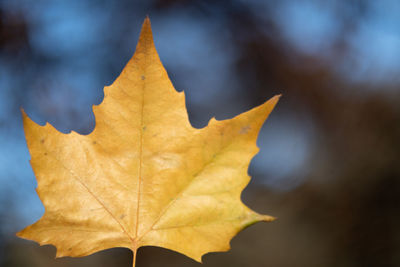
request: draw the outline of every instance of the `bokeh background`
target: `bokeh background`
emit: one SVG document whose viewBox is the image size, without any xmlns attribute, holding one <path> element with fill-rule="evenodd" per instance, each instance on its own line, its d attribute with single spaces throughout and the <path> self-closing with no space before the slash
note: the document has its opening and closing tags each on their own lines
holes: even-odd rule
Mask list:
<svg viewBox="0 0 400 267">
<path fill-rule="evenodd" d="M 83 134 L 91 133 L 95 125 L 91 105 L 100 103 L 103 97 L 103 86 L 111 84 L 134 52 L 141 25 L 146 15 L 150 16 L 158 52 L 177 90 L 185 90 L 190 121 L 194 127 L 204 127 L 212 116 L 221 119 L 229 118 L 260 104 L 276 94 L 284 94 L 259 136 L 260 153 L 252 161 L 249 171 L 253 179 L 242 195 L 244 202 L 257 211 L 279 217 L 274 223 L 253 225 L 231 240 L 232 250 L 226 253 L 211 253 L 203 257 L 204 266 L 400 266 L 400 1 L 356 0 L 316 1 L 308 0 L 233 0 L 229 1 L 197 0 L 151 0 L 141 1 L 71 0 L 61 1 L 1 0 L 0 5 L 0 266 L 131 266 L 132 255 L 128 250 L 119 248 L 108 250 L 83 258 L 55 258 L 55 248 L 19 239 L 14 236 L 15 232 L 40 218 L 44 209 L 35 191 L 36 182 L 28 161 L 30 157 L 25 143 L 20 112 L 20 106 L 38 123 L 49 122 L 62 132 L 76 131 Z M 160 248 L 146 247 L 139 251 L 138 266 L 202 266 L 185 256 Z"/>
</svg>

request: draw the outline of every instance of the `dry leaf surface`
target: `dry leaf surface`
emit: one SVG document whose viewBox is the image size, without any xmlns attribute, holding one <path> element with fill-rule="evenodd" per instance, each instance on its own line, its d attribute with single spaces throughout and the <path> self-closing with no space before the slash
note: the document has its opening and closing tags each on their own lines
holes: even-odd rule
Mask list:
<svg viewBox="0 0 400 267">
<path fill-rule="evenodd" d="M 204 253 L 229 250 L 229 241 L 243 228 L 258 221 L 271 221 L 273 217 L 256 213 L 242 203 L 240 197 L 242 191 L 250 180 L 247 171 L 250 160 L 257 152 L 256 139 L 260 128 L 280 97 L 275 97 L 263 104 L 230 120 L 218 121 L 212 118 L 207 127 L 194 129 L 189 122 L 185 104 L 184 92 L 178 93 L 171 83 L 155 49 L 152 36 L 150 21 L 145 19 L 135 54 L 114 83 L 104 89 L 104 101 L 93 108 L 96 120 L 95 130 L 87 136 L 74 132 L 63 134 L 50 125 L 39 126 L 23 113 L 24 128 L 31 157 L 31 164 L 38 182 L 37 192 L 46 210 L 42 218 L 18 233 L 19 237 L 35 241 L 41 244 L 51 244 L 57 247 L 57 257 L 68 256 L 78 257 L 115 247 L 126 247 L 134 252 L 134 266 L 138 247 L 157 246 L 177 251 L 199 261 Z"/>
</svg>

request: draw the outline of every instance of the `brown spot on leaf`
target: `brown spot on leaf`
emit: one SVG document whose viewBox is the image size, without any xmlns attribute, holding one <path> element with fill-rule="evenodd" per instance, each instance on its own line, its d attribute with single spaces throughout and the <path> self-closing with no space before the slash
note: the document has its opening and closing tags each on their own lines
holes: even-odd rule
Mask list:
<svg viewBox="0 0 400 267">
<path fill-rule="evenodd" d="M 241 134 L 247 134 L 251 128 L 250 126 L 245 126 L 241 128 L 239 132 Z"/>
</svg>

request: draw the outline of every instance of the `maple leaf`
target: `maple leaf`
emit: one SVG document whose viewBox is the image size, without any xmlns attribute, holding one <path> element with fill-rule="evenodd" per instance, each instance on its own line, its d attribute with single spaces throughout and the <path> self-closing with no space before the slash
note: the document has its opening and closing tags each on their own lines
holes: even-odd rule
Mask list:
<svg viewBox="0 0 400 267">
<path fill-rule="evenodd" d="M 245 227 L 259 221 L 272 221 L 273 217 L 256 213 L 244 205 L 240 199 L 241 193 L 250 180 L 247 171 L 250 160 L 258 151 L 256 141 L 259 130 L 278 100 L 279 96 L 274 97 L 265 103 L 232 119 L 220 121 L 213 119 L 202 129 L 193 128 L 188 119 L 183 92 L 179 93 L 174 89 L 158 56 L 153 41 L 149 18 L 144 22 L 135 54 L 113 84 L 104 88 L 104 101 L 93 109 L 97 124 L 90 135 L 81 135 L 75 132 L 63 134 L 47 123 L 43 126 L 36 124 L 23 111 L 23 120 L 26 138 L 31 157 L 31 162 L 38 184 L 37 192 L 45 208 L 45 212 L 41 219 L 18 233 L 19 237 L 36 241 L 41 244 L 51 244 L 57 247 L 57 257 L 68 256 L 79 257 L 112 247 L 126 247 L 133 251 L 133 265 L 135 265 L 138 248 L 144 246 L 157 246 L 177 251 L 199 261 L 204 253 L 229 250 L 229 241 Z"/>
</svg>

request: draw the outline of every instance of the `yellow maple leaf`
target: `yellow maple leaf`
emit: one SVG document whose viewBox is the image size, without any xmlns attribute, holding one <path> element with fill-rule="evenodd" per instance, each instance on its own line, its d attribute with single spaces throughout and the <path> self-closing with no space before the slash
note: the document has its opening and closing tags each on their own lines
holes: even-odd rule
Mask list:
<svg viewBox="0 0 400 267">
<path fill-rule="evenodd" d="M 178 93 L 172 85 L 155 49 L 149 18 L 144 22 L 135 54 L 113 84 L 104 89 L 104 101 L 93 108 L 96 120 L 95 130 L 87 136 L 73 132 L 64 135 L 49 124 L 41 126 L 33 122 L 23 111 L 23 120 L 26 138 L 31 157 L 31 164 L 38 182 L 37 192 L 45 208 L 43 217 L 17 234 L 23 238 L 36 241 L 41 244 L 51 244 L 57 247 L 57 257 L 68 256 L 79 257 L 113 247 L 125 247 L 133 250 L 133 265 L 135 265 L 137 250 L 143 246 L 158 246 L 177 251 L 199 261 L 204 253 L 228 250 L 230 241 L 235 234 L 247 226 L 259 221 L 272 221 L 273 217 L 259 214 L 251 210 L 240 201 L 241 193 L 250 180 L 247 171 L 250 160 L 257 152 L 256 140 L 259 130 L 278 100 L 279 96 L 274 97 L 265 103 L 230 120 L 218 121 L 212 118 L 206 128 L 196 129 L 190 125 L 185 105 L 184 93 Z"/>
</svg>

